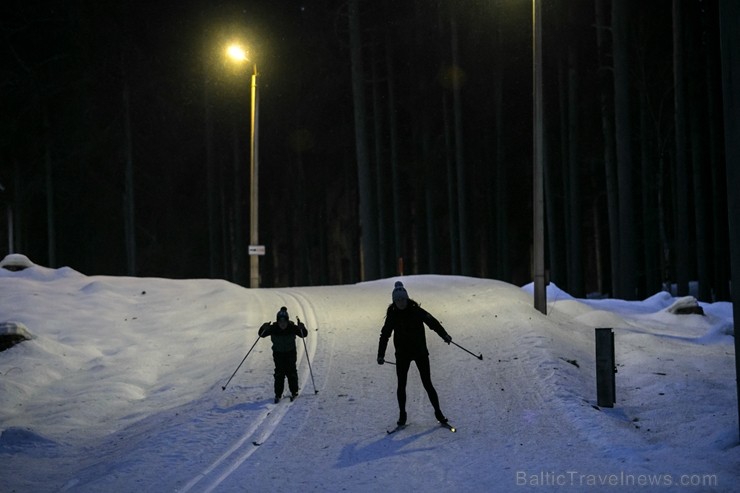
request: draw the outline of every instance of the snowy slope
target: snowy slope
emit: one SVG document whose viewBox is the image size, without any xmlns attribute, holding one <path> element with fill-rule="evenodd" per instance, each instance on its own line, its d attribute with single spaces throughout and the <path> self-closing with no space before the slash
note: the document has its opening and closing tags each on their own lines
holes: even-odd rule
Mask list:
<svg viewBox="0 0 740 493">
<path fill-rule="evenodd" d="M 531 286 L 524 289 L 494 280 L 441 276 L 404 277 L 408 293 L 441 321 L 455 342 L 483 357 L 482 361 L 427 331 L 433 379 L 445 413 L 459 429 L 454 435 L 438 426 L 413 366 L 408 387 L 409 428 L 390 436 L 385 433 L 397 419 L 394 366 L 376 364 L 377 342 L 394 279 L 347 286 L 248 290 L 223 281 L 86 276 L 67 268 L 54 270 L 36 266 L 21 272 L 0 271 L 0 321 L 21 321 L 36 338 L 0 353 L 0 473 L 3 491 L 155 492 L 170 491 L 408 491 L 463 492 L 528 490 L 598 491 L 611 484 L 625 491 L 648 491 L 642 482 L 654 481 L 665 491 L 710 491 L 732 491 L 740 476 L 731 307 L 727 302 L 704 306 L 708 315 L 675 315 L 666 310 L 677 300 L 662 292 L 643 302 L 576 300 L 551 285 L 547 317 L 532 309 Z M 309 327 L 309 337 L 298 345 L 301 397 L 272 404 L 272 362 L 269 340 L 256 340 L 259 324 L 272 320 L 281 304 Z M 612 409 L 597 409 L 594 361 L 594 327 L 614 327 L 617 351 L 617 405 Z M 224 392 L 222 387 L 255 341 L 255 347 Z M 386 359 L 394 360 L 391 343 Z"/>
</svg>

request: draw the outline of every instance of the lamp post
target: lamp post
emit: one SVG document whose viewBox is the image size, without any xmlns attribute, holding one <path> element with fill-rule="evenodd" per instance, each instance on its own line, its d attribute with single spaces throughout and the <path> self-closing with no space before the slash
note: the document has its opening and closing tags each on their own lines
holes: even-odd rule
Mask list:
<svg viewBox="0 0 740 493">
<path fill-rule="evenodd" d="M 250 288 L 259 288 L 259 255 L 264 255 L 264 247 L 259 245 L 258 232 L 258 207 L 259 203 L 258 198 L 258 111 L 257 68 L 255 62 L 251 79 L 250 143 L 250 240 L 248 252 L 250 259 Z M 249 62 L 246 52 L 239 45 L 232 45 L 227 48 L 227 53 L 231 58 L 240 62 Z"/>
<path fill-rule="evenodd" d="M 534 307 L 543 314 L 547 314 L 545 278 L 544 219 L 544 146 L 542 76 L 542 38 L 541 15 L 541 1 L 533 0 L 533 158 L 533 217 L 534 229 L 533 234 L 534 298 Z"/>
<path fill-rule="evenodd" d="M 250 157 L 250 247 L 249 251 L 250 261 L 250 288 L 259 288 L 259 254 L 263 253 L 264 249 L 258 248 L 258 148 L 258 96 L 256 78 L 257 80 L 257 68 L 255 63 L 254 68 L 251 78 L 251 108 Z"/>
</svg>

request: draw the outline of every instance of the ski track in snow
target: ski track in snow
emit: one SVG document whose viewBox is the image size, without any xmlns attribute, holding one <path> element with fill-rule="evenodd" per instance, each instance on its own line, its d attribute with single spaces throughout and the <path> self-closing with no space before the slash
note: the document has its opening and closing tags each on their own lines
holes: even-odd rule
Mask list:
<svg viewBox="0 0 740 493">
<path fill-rule="evenodd" d="M 260 446 L 268 440 L 293 404 L 284 400 L 268 408 L 261 413 L 243 435 L 238 440 L 210 465 L 186 484 L 179 492 L 184 493 L 191 491 L 194 487 L 199 486 L 198 491 L 209 493 L 213 491 L 252 456 L 260 450 Z M 305 297 L 297 293 L 286 290 L 280 297 L 292 318 L 299 319 L 306 325 L 310 335 L 318 329 L 318 320 L 313 306 Z M 302 369 L 299 375 L 299 382 L 302 382 L 302 389 L 307 391 L 309 381 L 314 382 L 309 364 L 302 365 L 302 361 L 307 353 L 310 360 L 314 359 L 317 346 L 317 337 L 307 337 L 303 339 L 297 338 L 297 365 Z M 202 490 L 200 483 L 210 481 L 209 486 Z M 296 310 L 297 305 L 301 310 Z M 300 316 L 305 315 L 305 320 Z"/>
<path fill-rule="evenodd" d="M 259 446 L 270 436 L 277 427 L 290 406 L 281 402 L 274 408 L 263 413 L 237 442 L 201 473 L 190 481 L 179 491 L 183 493 L 189 491 L 202 480 L 211 476 L 213 472 L 220 468 L 222 471 L 215 473 L 215 478 L 207 488 L 197 491 L 211 492 L 244 463 L 254 453 L 259 450 Z M 252 441 L 252 437 L 258 437 Z M 224 466 L 220 467 L 223 462 Z"/>
</svg>

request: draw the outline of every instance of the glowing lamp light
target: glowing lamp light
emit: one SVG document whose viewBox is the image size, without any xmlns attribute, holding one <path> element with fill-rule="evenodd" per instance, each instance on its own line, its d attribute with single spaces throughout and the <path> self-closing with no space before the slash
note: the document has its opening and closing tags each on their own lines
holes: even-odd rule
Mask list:
<svg viewBox="0 0 740 493">
<path fill-rule="evenodd" d="M 244 49 L 238 45 L 234 44 L 235 45 L 230 45 L 227 49 L 227 55 L 231 58 L 238 61 L 247 61 L 247 55 Z"/>
</svg>

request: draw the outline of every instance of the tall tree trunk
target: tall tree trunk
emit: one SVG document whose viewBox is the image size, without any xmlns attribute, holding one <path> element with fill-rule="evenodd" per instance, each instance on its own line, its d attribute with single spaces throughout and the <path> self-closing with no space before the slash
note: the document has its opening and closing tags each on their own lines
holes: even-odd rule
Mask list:
<svg viewBox="0 0 740 493">
<path fill-rule="evenodd" d="M 325 227 L 328 219 L 327 208 L 327 197 L 325 196 L 323 201 L 321 201 L 320 207 L 318 212 L 316 232 L 318 230 L 319 250 L 319 276 L 318 280 L 320 286 L 325 286 L 333 283 L 330 271 L 328 240 L 329 228 Z"/>
<path fill-rule="evenodd" d="M 632 159 L 629 82 L 630 78 L 628 26 L 629 14 L 627 7 L 628 3 L 623 1 L 613 1 L 612 7 L 613 55 L 614 60 L 615 118 L 619 215 L 619 264 L 617 273 L 619 280 L 617 297 L 630 300 L 635 299 L 636 279 L 635 244 L 636 240 L 634 230 Z"/>
<path fill-rule="evenodd" d="M 370 162 L 367 141 L 366 118 L 366 100 L 365 96 L 359 0 L 349 0 L 349 27 L 353 102 L 355 133 L 356 154 L 358 173 L 359 206 L 362 268 L 361 273 L 362 280 L 370 280 L 379 278 L 378 253 L 378 232 L 374 191 L 374 184 Z"/>
<path fill-rule="evenodd" d="M 722 81 L 724 101 L 725 145 L 727 176 L 729 232 L 731 256 L 732 298 L 733 304 L 734 332 L 738 412 L 738 422 L 740 426 L 740 358 L 740 296 L 740 225 L 740 196 L 737 192 L 740 188 L 740 81 L 740 30 L 740 4 L 735 0 L 720 0 L 720 36 L 722 63 Z"/>
<path fill-rule="evenodd" d="M 218 196 L 221 213 L 220 218 L 220 247 L 221 271 L 225 279 L 233 279 L 231 276 L 231 224 L 233 215 L 229 210 L 227 202 L 227 192 L 225 182 L 225 174 L 227 170 L 219 168 L 219 181 Z"/>
<path fill-rule="evenodd" d="M 401 228 L 400 175 L 398 153 L 398 134 L 396 108 L 395 81 L 395 73 L 392 54 L 393 43 L 391 41 L 390 31 L 386 26 L 385 35 L 385 51 L 387 86 L 390 159 L 392 186 L 393 246 L 393 257 L 394 263 L 399 261 L 403 254 L 402 249 L 402 232 Z"/>
<path fill-rule="evenodd" d="M 387 186 L 382 179 L 385 175 L 383 171 L 383 149 L 384 137 L 383 120 L 380 90 L 380 78 L 378 74 L 379 56 L 376 52 L 377 45 L 373 42 L 371 46 L 372 91 L 374 159 L 375 175 L 375 186 L 377 205 L 378 239 L 378 260 L 380 277 L 385 277 L 389 275 L 387 260 L 388 256 L 386 223 L 386 200 L 383 192 Z"/>
<path fill-rule="evenodd" d="M 558 124 L 560 148 L 559 161 L 561 173 L 556 172 L 555 158 L 546 152 L 548 165 L 545 170 L 549 193 L 545 194 L 547 202 L 546 213 L 548 217 L 548 225 L 550 257 L 550 278 L 566 291 L 570 292 L 569 279 L 569 254 L 570 246 L 569 239 L 571 235 L 568 208 L 568 184 L 567 180 L 569 167 L 568 110 L 567 69 L 562 50 L 558 50 L 558 57 Z"/>
<path fill-rule="evenodd" d="M 659 192 L 656 182 L 660 179 L 656 160 L 660 153 L 660 146 L 656 137 L 652 132 L 650 109 L 650 95 L 644 70 L 637 90 L 639 118 L 638 146 L 640 169 L 640 207 L 642 218 L 641 225 L 642 243 L 641 255 L 639 263 L 642 275 L 638 279 L 638 296 L 642 299 L 662 290 L 662 266 L 660 254 L 662 246 L 660 242 L 659 229 L 659 221 L 660 207 L 658 202 Z M 654 28 L 647 19 L 645 9 L 641 9 L 638 21 L 639 27 L 639 36 L 644 40 Z M 644 67 L 646 60 L 642 58 L 640 65 Z"/>
<path fill-rule="evenodd" d="M 46 202 L 47 224 L 47 240 L 48 266 L 52 268 L 57 267 L 56 262 L 56 231 L 54 191 L 53 166 L 51 144 L 50 126 L 46 109 L 44 109 L 44 120 L 45 174 Z"/>
<path fill-rule="evenodd" d="M 695 255 L 697 271 L 698 291 L 697 296 L 701 301 L 712 302 L 708 263 L 710 250 L 707 224 L 708 218 L 706 211 L 704 174 L 705 174 L 704 158 L 702 154 L 701 134 L 699 126 L 704 124 L 698 113 L 697 102 L 702 100 L 699 92 L 694 92 L 696 99 L 690 105 L 690 136 L 692 171 L 692 180 L 694 200 L 694 222 L 696 241 Z"/>
<path fill-rule="evenodd" d="M 508 236 L 507 232 L 508 228 L 507 214 L 508 208 L 507 192 L 508 188 L 505 162 L 506 158 L 506 149 L 504 135 L 504 120 L 503 101 L 504 85 L 503 74 L 506 72 L 502 69 L 497 71 L 494 77 L 495 125 L 495 164 L 494 177 L 495 183 L 493 189 L 495 193 L 495 248 L 496 256 L 493 264 L 493 274 L 496 279 L 509 281 Z"/>
<path fill-rule="evenodd" d="M 647 96 L 643 88 L 640 92 L 640 136 L 641 167 L 643 226 L 643 249 L 644 279 L 640 293 L 641 298 L 655 293 L 661 290 L 661 266 L 660 259 L 661 245 L 659 237 L 659 223 L 657 213 L 659 206 L 656 200 L 658 191 L 654 184 L 656 176 L 652 161 L 654 154 L 650 152 L 654 147 L 654 141 L 650 138 Z"/>
<path fill-rule="evenodd" d="M 243 286 L 248 285 L 248 275 L 246 267 L 246 251 L 244 238 L 248 227 L 247 223 L 243 221 L 242 202 L 242 189 L 245 187 L 241 181 L 240 169 L 242 168 L 242 162 L 240 158 L 240 139 L 238 127 L 235 120 L 232 126 L 232 152 L 233 174 L 233 209 L 231 225 L 232 234 L 230 238 L 231 264 L 232 282 Z"/>
<path fill-rule="evenodd" d="M 711 221 L 707 213 L 707 202 L 705 189 L 707 180 L 705 176 L 708 168 L 704 166 L 706 157 L 704 153 L 703 141 L 705 140 L 703 130 L 707 126 L 704 110 L 706 101 L 703 97 L 702 71 L 701 34 L 698 33 L 700 24 L 696 19 L 701 17 L 700 6 L 691 4 L 694 8 L 689 12 L 689 19 L 693 19 L 685 29 L 688 44 L 687 57 L 689 67 L 693 67 L 687 75 L 689 97 L 687 106 L 689 138 L 692 173 L 689 174 L 693 186 L 694 204 L 694 232 L 696 239 L 695 255 L 698 290 L 697 296 L 701 301 L 711 302 L 711 282 L 709 264 L 709 254 L 711 250 L 709 242 L 708 225 Z"/>
<path fill-rule="evenodd" d="M 685 89 L 684 83 L 683 16 L 682 0 L 673 0 L 673 50 L 675 125 L 676 154 L 675 158 L 676 180 L 676 214 L 674 220 L 676 234 L 675 239 L 675 271 L 678 296 L 685 296 L 689 294 L 690 260 L 689 247 L 689 203 L 690 199 L 688 181 L 688 172 L 686 151 L 687 145 Z"/>
<path fill-rule="evenodd" d="M 13 199 L 14 209 L 12 218 L 14 218 L 13 225 L 11 231 L 13 238 L 12 246 L 14 250 L 8 253 L 24 252 L 27 238 L 23 232 L 28 230 L 25 226 L 25 208 L 21 198 L 24 194 L 23 182 L 21 174 L 21 167 L 19 161 L 13 160 Z"/>
<path fill-rule="evenodd" d="M 568 181 L 568 217 L 570 234 L 568 238 L 569 245 L 568 254 L 568 283 L 570 295 L 582 298 L 585 294 L 584 289 L 582 256 L 581 205 L 580 199 L 582 192 L 580 180 L 579 131 L 578 83 L 577 56 L 572 42 L 568 50 Z"/>
<path fill-rule="evenodd" d="M 204 79 L 204 98 L 205 142 L 204 142 L 206 157 L 205 156 L 206 178 L 207 208 L 209 249 L 208 257 L 209 259 L 209 274 L 211 278 L 219 278 L 223 271 L 217 267 L 218 257 L 218 228 L 217 197 L 216 174 L 213 147 L 213 122 L 209 80 L 207 76 Z M 206 66 L 203 70 L 207 70 Z"/>
<path fill-rule="evenodd" d="M 459 238 L 461 274 L 465 276 L 473 275 L 468 230 L 466 172 L 464 158 L 462 99 L 460 83 L 461 79 L 461 69 L 459 64 L 457 23 L 452 15 L 450 20 L 453 73 L 452 81 L 453 89 L 454 138 L 455 152 L 455 163 L 457 175 L 458 223 L 459 230 L 457 234 Z"/>
<path fill-rule="evenodd" d="M 295 207 L 292 208 L 292 221 L 294 225 L 293 234 L 288 235 L 291 239 L 296 240 L 291 251 L 292 256 L 298 261 L 295 267 L 297 285 L 313 285 L 312 264 L 309 257 L 313 246 L 308 230 L 311 218 L 309 211 L 309 205 L 306 194 L 306 186 L 297 186 L 294 191 Z M 306 183 L 306 176 L 303 155 L 305 149 L 300 142 L 296 147 L 295 160 L 295 172 L 290 174 L 296 178 L 296 184 Z M 295 128 L 301 128 L 301 124 L 297 122 Z"/>
<path fill-rule="evenodd" d="M 445 91 L 441 97 L 444 152 L 443 152 L 446 175 L 446 184 L 450 258 L 449 265 L 450 273 L 454 275 L 460 273 L 460 256 L 459 252 L 458 223 L 455 166 L 453 154 L 453 146 L 452 127 L 450 119 L 449 99 Z M 444 52 L 444 48 L 448 45 L 445 37 L 446 33 L 447 20 L 442 0 L 437 0 L 437 29 L 440 34 L 439 46 L 440 52 Z M 450 60 L 444 59 L 441 64 L 447 65 L 449 70 L 454 69 Z"/>
<path fill-rule="evenodd" d="M 458 202 L 456 201 L 455 172 L 454 161 L 452 151 L 452 144 L 451 129 L 449 118 L 448 99 L 443 97 L 442 105 L 443 109 L 443 122 L 445 151 L 444 155 L 445 159 L 447 179 L 448 210 L 449 224 L 450 254 L 450 261 L 451 274 L 455 275 L 460 273 L 459 253 L 460 245 L 458 234 Z"/>
<path fill-rule="evenodd" d="M 434 273 L 438 272 L 438 254 L 439 230 L 436 222 L 435 205 L 438 199 L 437 188 L 437 173 L 431 170 L 424 174 L 424 196 L 425 224 L 427 259 L 425 268 L 427 273 Z M 421 153 L 423 161 L 435 166 L 437 164 L 433 159 L 431 155 L 431 136 L 427 118 L 421 125 Z"/>
<path fill-rule="evenodd" d="M 661 152 L 658 160 L 657 187 L 658 191 L 657 195 L 658 203 L 658 218 L 660 241 L 661 248 L 660 252 L 661 274 L 661 280 L 663 283 L 670 279 L 670 267 L 673 262 L 673 253 L 670 247 L 670 241 L 668 231 L 668 200 L 666 190 L 670 187 L 665 183 L 670 180 L 667 169 L 670 167 L 665 163 L 667 158 L 665 153 Z"/>
<path fill-rule="evenodd" d="M 14 234 L 14 221 L 13 202 L 9 202 L 6 206 L 7 230 L 7 242 L 8 248 L 7 253 L 10 254 L 16 253 L 15 247 Z"/>
<path fill-rule="evenodd" d="M 607 207 L 610 254 L 611 290 L 614 294 L 618 292 L 619 270 L 619 217 L 618 194 L 616 166 L 614 161 L 615 151 L 614 117 L 609 88 L 613 88 L 612 71 L 607 65 L 607 53 L 606 42 L 604 33 L 607 32 L 606 21 L 606 13 L 604 7 L 604 0 L 596 0 L 595 4 L 597 45 L 599 65 L 600 96 L 602 133 L 604 141 L 603 152 L 607 200 Z"/>
<path fill-rule="evenodd" d="M 508 280 L 508 272 L 506 268 L 508 261 L 507 255 L 508 251 L 507 243 L 508 241 L 506 215 L 507 211 L 507 199 L 506 168 L 505 163 L 506 155 L 504 133 L 504 74 L 507 73 L 503 55 L 502 16 L 496 16 L 495 61 L 498 65 L 493 75 L 493 93 L 494 139 L 493 159 L 491 177 L 492 181 L 490 188 L 493 192 L 490 207 L 492 207 L 491 216 L 492 220 L 489 244 L 489 276 L 501 280 Z"/>
<path fill-rule="evenodd" d="M 125 161 L 125 183 L 124 206 L 124 231 L 126 251 L 127 267 L 126 271 L 128 276 L 135 276 L 137 273 L 136 256 L 135 213 L 135 199 L 132 133 L 130 114 L 130 92 L 128 84 L 126 82 L 123 91 L 124 117 Z"/>
<path fill-rule="evenodd" d="M 726 301 L 730 299 L 729 282 L 729 256 L 727 230 L 727 206 L 726 174 L 721 163 L 721 153 L 722 139 L 719 124 L 721 118 L 718 114 L 718 95 L 715 89 L 716 75 L 719 70 L 717 63 L 718 58 L 713 55 L 715 46 L 719 46 L 718 27 L 718 8 L 715 3 L 704 16 L 705 21 L 712 22 L 710 26 L 705 25 L 705 29 L 708 39 L 704 45 L 706 61 L 704 65 L 705 73 L 707 118 L 708 129 L 709 168 L 711 172 L 711 189 L 713 248 L 712 254 L 713 264 L 713 284 L 715 301 Z"/>
</svg>

